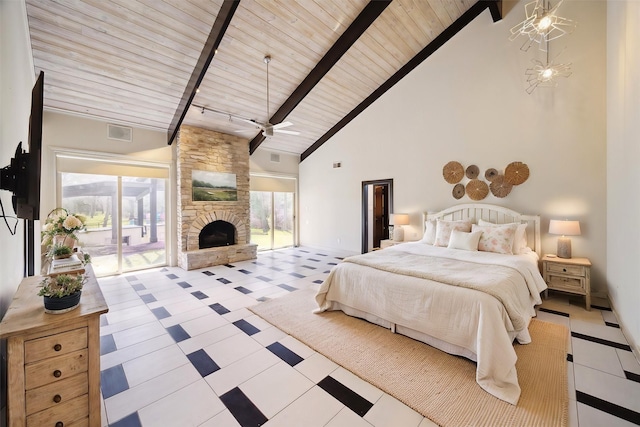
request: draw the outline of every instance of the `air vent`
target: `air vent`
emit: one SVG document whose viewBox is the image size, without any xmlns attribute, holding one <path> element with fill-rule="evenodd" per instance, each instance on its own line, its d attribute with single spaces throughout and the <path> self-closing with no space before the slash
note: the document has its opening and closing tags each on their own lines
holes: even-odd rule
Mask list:
<svg viewBox="0 0 640 427">
<path fill-rule="evenodd" d="M 132 128 L 128 127 L 113 125 L 108 123 L 108 138 L 121 141 L 130 142 L 132 141 Z"/>
<path fill-rule="evenodd" d="M 271 162 L 279 163 L 280 161 L 280 155 L 276 153 L 271 153 L 270 158 Z"/>
</svg>

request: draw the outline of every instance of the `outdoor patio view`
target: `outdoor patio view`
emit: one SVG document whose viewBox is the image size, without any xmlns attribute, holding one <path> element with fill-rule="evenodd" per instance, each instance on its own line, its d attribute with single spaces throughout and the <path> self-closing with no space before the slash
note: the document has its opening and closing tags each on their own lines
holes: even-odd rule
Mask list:
<svg viewBox="0 0 640 427">
<path fill-rule="evenodd" d="M 273 192 L 251 191 L 250 196 L 251 226 L 251 243 L 258 244 L 258 250 L 265 250 L 289 247 L 294 245 L 294 193 L 282 192 Z"/>
<path fill-rule="evenodd" d="M 101 276 L 166 264 L 165 235 L 165 183 L 164 179 L 127 177 L 121 177 L 121 200 L 118 196 L 118 177 L 114 176 L 70 173 L 62 173 L 62 206 L 71 212 L 86 216 L 86 230 L 77 234 L 83 251 L 91 255 L 93 268 L 96 275 Z M 118 209 L 120 205 L 122 214 L 122 224 L 118 224 Z M 117 251 L 120 245 L 122 249 L 120 259 Z M 119 228 L 122 232 L 120 243 L 118 239 Z"/>
</svg>

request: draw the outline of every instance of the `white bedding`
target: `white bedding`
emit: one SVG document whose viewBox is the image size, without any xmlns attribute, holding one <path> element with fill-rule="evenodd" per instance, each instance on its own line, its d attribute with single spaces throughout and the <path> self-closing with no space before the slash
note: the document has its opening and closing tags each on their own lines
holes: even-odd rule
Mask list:
<svg viewBox="0 0 640 427">
<path fill-rule="evenodd" d="M 486 391 L 499 398 L 513 404 L 517 403 L 520 393 L 515 366 L 516 356 L 512 343 L 514 337 L 522 344 L 529 343 L 531 339 L 527 328 L 530 320 L 535 315 L 534 304 L 541 304 L 540 293 L 547 287 L 538 270 L 536 252 L 519 255 L 505 255 L 486 252 L 466 251 L 433 246 L 421 243 L 406 243 L 378 251 L 388 253 L 389 257 L 374 253 L 347 258 L 333 269 L 317 293 L 318 312 L 329 310 L 340 310 L 386 326 L 397 325 L 398 331 L 419 339 L 426 335 L 425 341 L 445 351 L 465 356 L 477 362 L 476 381 Z M 418 265 L 418 272 L 407 276 L 403 266 L 387 271 L 350 261 L 369 263 L 365 259 L 377 257 L 388 263 L 393 258 L 402 258 Z M 429 270 L 428 265 L 437 266 L 440 261 L 453 276 L 454 285 L 442 283 L 447 280 L 437 268 Z M 508 295 L 508 311 L 502 302 L 492 295 Z M 438 257 L 438 262 L 427 261 L 427 257 Z M 491 287 L 488 294 L 480 289 L 484 286 Z M 483 277 L 479 281 L 468 280 L 475 277 Z M 500 286 L 506 287 L 509 292 L 500 291 Z M 425 256 L 424 264 L 418 261 Z M 461 262 L 457 268 L 456 260 Z"/>
</svg>

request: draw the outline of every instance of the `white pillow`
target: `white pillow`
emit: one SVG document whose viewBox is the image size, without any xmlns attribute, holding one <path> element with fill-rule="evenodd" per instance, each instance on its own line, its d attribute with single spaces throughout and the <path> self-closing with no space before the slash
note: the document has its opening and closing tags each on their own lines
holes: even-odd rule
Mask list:
<svg viewBox="0 0 640 427">
<path fill-rule="evenodd" d="M 452 230 L 448 246 L 449 249 L 460 249 L 470 251 L 477 251 L 479 241 L 482 235 L 482 231 L 470 232 L 463 232 L 456 229 Z"/>
<path fill-rule="evenodd" d="M 434 219 L 430 220 L 425 221 L 425 231 L 423 236 L 421 240 L 422 243 L 427 243 L 425 244 L 433 245 L 435 240 L 436 232 L 436 225 L 437 221 Z"/>
<path fill-rule="evenodd" d="M 452 230 L 457 230 L 467 232 L 471 231 L 471 223 L 469 220 L 447 221 L 438 219 L 436 226 L 436 235 L 435 237 L 434 246 L 438 246 L 447 247 L 449 243 L 450 237 Z"/>
<path fill-rule="evenodd" d="M 509 223 L 512 224 L 516 224 L 518 227 L 516 232 L 512 249 L 512 254 L 517 254 L 526 253 L 528 246 L 526 229 L 527 225 L 525 222 L 524 224 L 518 223 Z M 479 226 L 486 226 L 507 225 L 505 224 L 496 224 L 479 218 L 478 223 Z"/>
<path fill-rule="evenodd" d="M 492 252 L 504 254 L 513 254 L 513 243 L 518 225 L 514 223 L 512 224 L 482 226 L 474 224 L 471 231 L 482 231 L 482 235 L 478 244 L 478 250 L 481 251 Z"/>
</svg>

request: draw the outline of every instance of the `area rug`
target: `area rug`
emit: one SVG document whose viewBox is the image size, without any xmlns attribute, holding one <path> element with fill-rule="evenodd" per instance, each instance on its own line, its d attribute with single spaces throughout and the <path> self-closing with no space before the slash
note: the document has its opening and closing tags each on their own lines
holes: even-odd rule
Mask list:
<svg viewBox="0 0 640 427">
<path fill-rule="evenodd" d="M 530 325 L 532 344 L 515 346 L 518 359 L 516 367 L 522 394 L 516 407 L 488 394 L 475 381 L 475 364 L 467 359 L 450 355 L 419 342 L 360 319 L 354 318 L 337 311 L 313 314 L 312 310 L 316 308 L 313 290 L 298 290 L 286 296 L 261 303 L 249 309 L 267 321 L 353 373 L 404 403 L 440 426 L 545 426 L 567 426 L 568 401 L 566 357 L 568 334 L 567 327 L 533 319 Z"/>
</svg>

